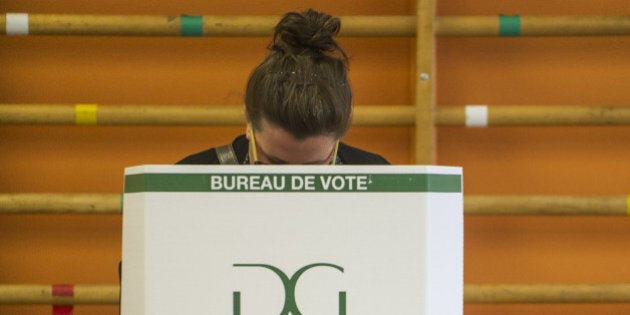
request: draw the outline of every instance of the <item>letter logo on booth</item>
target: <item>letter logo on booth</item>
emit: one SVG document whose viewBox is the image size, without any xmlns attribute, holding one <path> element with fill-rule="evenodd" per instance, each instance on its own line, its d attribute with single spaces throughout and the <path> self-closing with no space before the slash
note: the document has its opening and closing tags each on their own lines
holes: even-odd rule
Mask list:
<svg viewBox="0 0 630 315">
<path fill-rule="evenodd" d="M 338 270 L 343 273 L 344 269 L 341 267 L 333 264 L 325 263 L 315 263 L 303 267 L 294 273 L 290 279 L 282 270 L 274 266 L 265 264 L 234 264 L 234 267 L 255 267 L 267 269 L 275 273 L 279 277 L 283 284 L 285 291 L 285 297 L 284 306 L 279 315 L 303 315 L 296 304 L 295 291 L 297 283 L 301 275 L 310 269 L 317 267 L 330 267 Z M 339 294 L 339 315 L 346 315 L 346 292 L 342 290 Z M 233 294 L 234 315 L 241 315 L 240 310 L 240 292 L 236 291 Z"/>
</svg>

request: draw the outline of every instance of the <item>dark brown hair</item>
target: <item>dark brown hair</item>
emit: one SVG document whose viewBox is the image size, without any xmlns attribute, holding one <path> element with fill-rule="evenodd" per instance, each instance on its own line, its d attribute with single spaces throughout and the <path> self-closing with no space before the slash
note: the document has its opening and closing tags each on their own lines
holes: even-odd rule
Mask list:
<svg viewBox="0 0 630 315">
<path fill-rule="evenodd" d="M 348 59 L 346 54 L 333 38 L 340 30 L 340 20 L 327 14 L 309 10 L 301 13 L 295 12 L 288 12 L 276 26 L 273 41 L 269 47 L 270 52 L 264 61 L 254 69 L 247 84 L 245 100 L 247 117 L 254 129 L 260 129 L 262 118 L 284 129 L 299 139 L 315 135 L 332 134 L 339 138 L 344 135 L 350 125 L 351 115 L 352 93 L 347 77 L 347 69 Z"/>
</svg>

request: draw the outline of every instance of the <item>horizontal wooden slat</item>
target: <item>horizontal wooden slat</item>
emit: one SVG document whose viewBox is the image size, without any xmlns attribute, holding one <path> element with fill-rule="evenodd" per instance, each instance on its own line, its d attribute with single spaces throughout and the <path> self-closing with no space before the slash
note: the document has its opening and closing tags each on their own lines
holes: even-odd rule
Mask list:
<svg viewBox="0 0 630 315">
<path fill-rule="evenodd" d="M 35 284 L 15 285 L 0 285 L 0 304 L 19 304 L 23 305 L 40 304 L 63 305 L 82 304 L 95 305 L 118 304 L 120 290 L 118 285 L 74 285 L 74 297 L 58 296 L 52 296 L 53 289 L 52 285 Z"/>
<path fill-rule="evenodd" d="M 242 106 L 219 105 L 207 106 L 146 105 L 98 105 L 95 114 L 97 125 L 207 125 L 211 126 L 230 125 L 241 125 L 245 124 L 244 110 Z M 0 104 L 0 124 L 38 124 L 71 125 L 77 124 L 77 104 Z M 358 125 L 381 126 L 390 125 L 413 125 L 413 107 L 402 105 L 367 105 L 365 106 L 356 106 L 353 115 L 353 124 Z"/>
<path fill-rule="evenodd" d="M 473 304 L 526 303 L 630 303 L 630 284 L 482 284 L 466 284 L 464 288 L 464 302 Z M 52 297 L 52 285 L 0 285 L 0 304 L 30 305 L 35 304 L 73 305 L 90 304 L 119 304 L 119 285 L 74 285 L 74 297 Z"/>
<path fill-rule="evenodd" d="M 208 126 L 241 125 L 246 123 L 242 106 L 218 105 L 207 106 L 177 105 L 98 105 L 94 114 L 97 125 L 204 125 Z M 586 126 L 630 125 L 630 106 L 510 105 L 493 105 L 488 107 L 487 122 L 488 127 L 513 126 Z M 79 123 L 76 104 L 0 104 L 0 124 L 37 124 L 70 125 Z M 354 107 L 353 124 L 365 126 L 414 126 L 414 107 L 409 105 L 359 105 Z M 435 122 L 437 126 L 466 126 L 466 106 L 444 105 L 436 107 Z"/>
<path fill-rule="evenodd" d="M 182 16 L 154 15 L 82 15 L 60 14 L 29 14 L 29 35 L 77 35 L 144 36 L 182 36 Z M 267 37 L 271 35 L 281 16 L 234 15 L 230 16 L 203 15 L 202 30 L 202 36 L 231 37 Z M 362 37 L 366 36 L 375 37 L 410 37 L 414 35 L 415 21 L 415 16 L 341 16 L 343 27 L 340 36 Z M 5 25 L 7 16 L 0 14 L 0 34 L 6 33 Z"/>
<path fill-rule="evenodd" d="M 540 196 L 534 195 L 510 196 L 467 195 L 464 198 L 464 211 L 466 215 L 582 215 L 605 216 L 628 216 L 628 197 L 623 195 L 613 196 Z M 24 194 L 0 194 L 0 214 L 56 214 L 72 213 L 77 214 L 121 214 L 121 194 Z"/>
<path fill-rule="evenodd" d="M 630 125 L 630 106 L 585 106 L 563 105 L 492 105 L 487 106 L 488 112 L 487 118 L 488 126 L 572 126 L 595 125 Z M 446 105 L 437 108 L 436 124 L 440 126 L 462 126 L 466 125 L 466 106 L 452 106 Z"/>
<path fill-rule="evenodd" d="M 510 303 L 630 303 L 630 284 L 508 284 L 486 285 L 471 285 L 465 285 L 465 303 L 483 303 L 487 304 Z"/>
<path fill-rule="evenodd" d="M 537 16 L 525 15 L 519 17 L 520 25 L 520 36 L 594 36 L 617 35 L 626 35 L 630 34 L 630 15 L 543 15 Z M 436 35 L 441 36 L 498 36 L 501 32 L 500 18 L 496 16 L 440 16 L 436 18 Z"/>
<path fill-rule="evenodd" d="M 606 216 L 623 216 L 628 215 L 628 197 L 623 195 L 613 196 L 542 196 L 536 195 L 524 196 L 491 196 L 469 195 L 465 197 L 465 213 L 469 215 L 583 215 Z"/>
<path fill-rule="evenodd" d="M 0 194 L 0 213 L 13 214 L 121 214 L 121 194 L 58 194 L 50 193 L 36 194 L 22 193 L 20 194 Z"/>
<path fill-rule="evenodd" d="M 29 14 L 29 35 L 84 35 L 89 36 L 100 35 L 123 36 L 181 36 L 181 15 L 82 15 L 60 14 Z M 624 35 L 630 34 L 630 15 L 543 15 L 539 16 L 525 15 L 519 17 L 519 36 L 591 36 Z M 341 16 L 342 26 L 340 36 L 357 37 L 414 37 L 416 32 L 416 17 L 409 15 L 393 15 L 391 16 Z M 229 16 L 203 15 L 202 36 L 240 37 L 269 36 L 281 16 L 249 16 L 237 15 Z M 501 32 L 501 16 L 440 16 L 435 18 L 435 26 L 434 31 L 437 36 L 499 36 Z M 0 14 L 0 34 L 6 34 L 6 14 Z"/>
</svg>

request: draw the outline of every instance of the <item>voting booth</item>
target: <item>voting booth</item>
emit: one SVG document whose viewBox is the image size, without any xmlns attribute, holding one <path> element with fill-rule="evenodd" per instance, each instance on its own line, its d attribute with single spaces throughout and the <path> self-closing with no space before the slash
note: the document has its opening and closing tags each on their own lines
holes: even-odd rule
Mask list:
<svg viewBox="0 0 630 315">
<path fill-rule="evenodd" d="M 461 315 L 463 307 L 463 205 L 461 168 L 432 166 L 253 166 L 236 165 L 164 166 L 155 165 L 126 168 L 125 173 L 121 302 L 121 314 L 126 315 L 218 314 L 227 315 L 312 315 L 343 314 L 366 315 L 374 314 Z"/>
</svg>

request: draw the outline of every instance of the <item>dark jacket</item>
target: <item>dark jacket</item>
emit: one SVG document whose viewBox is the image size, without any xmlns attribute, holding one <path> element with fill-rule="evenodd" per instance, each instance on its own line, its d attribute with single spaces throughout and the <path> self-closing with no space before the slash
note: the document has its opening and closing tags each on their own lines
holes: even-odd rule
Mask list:
<svg viewBox="0 0 630 315">
<path fill-rule="evenodd" d="M 389 162 L 379 155 L 368 152 L 340 143 L 337 154 L 341 164 L 351 164 L 355 165 L 366 164 L 390 164 Z M 214 147 L 210 149 L 191 155 L 181 160 L 176 164 L 220 164 Z M 239 135 L 232 143 L 232 146 L 240 164 L 243 164 L 248 154 L 249 142 L 247 138 L 243 135 Z"/>
</svg>

